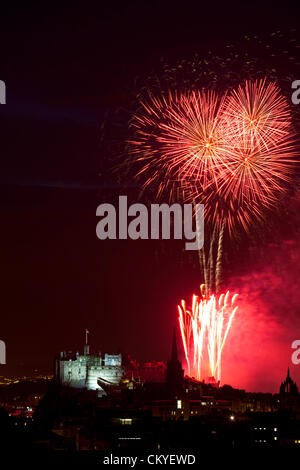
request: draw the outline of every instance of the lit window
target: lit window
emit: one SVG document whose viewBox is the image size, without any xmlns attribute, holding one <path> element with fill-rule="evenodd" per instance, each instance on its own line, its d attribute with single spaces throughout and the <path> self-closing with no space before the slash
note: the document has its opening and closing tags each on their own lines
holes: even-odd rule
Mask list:
<svg viewBox="0 0 300 470">
<path fill-rule="evenodd" d="M 274 428 L 274 432 L 277 432 L 277 428 Z"/>
<path fill-rule="evenodd" d="M 123 425 L 131 425 L 132 423 L 132 419 L 130 418 L 123 418 L 125 419 L 120 419 L 120 423 Z"/>
<path fill-rule="evenodd" d="M 182 400 L 177 400 L 177 409 L 182 409 Z"/>
</svg>

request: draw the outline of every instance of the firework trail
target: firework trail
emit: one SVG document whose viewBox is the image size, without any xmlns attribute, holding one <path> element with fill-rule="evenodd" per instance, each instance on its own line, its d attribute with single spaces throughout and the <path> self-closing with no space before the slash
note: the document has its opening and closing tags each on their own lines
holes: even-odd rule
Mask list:
<svg viewBox="0 0 300 470">
<path fill-rule="evenodd" d="M 223 349 L 234 317 L 238 307 L 234 305 L 238 294 L 234 294 L 230 300 L 230 292 L 217 296 L 213 294 L 208 297 L 205 294 L 205 286 L 201 285 L 201 297 L 193 295 L 191 309 L 187 308 L 186 303 L 183 299 L 178 307 L 178 318 L 181 335 L 188 371 L 188 375 L 194 377 L 200 381 L 203 377 L 203 361 L 207 358 L 209 366 L 209 374 L 219 382 L 221 378 L 221 361 Z"/>
<path fill-rule="evenodd" d="M 209 239 L 208 248 L 204 247 L 198 251 L 200 269 L 203 276 L 204 282 L 204 289 L 207 296 L 214 291 L 218 294 L 221 283 L 222 264 L 223 246 L 224 227 L 222 227 L 220 233 L 214 230 Z"/>
<path fill-rule="evenodd" d="M 223 248 L 224 225 L 224 223 L 223 222 L 219 235 L 218 242 L 217 258 L 216 263 L 216 292 L 218 293 L 220 287 L 221 281 L 222 258 Z"/>
</svg>

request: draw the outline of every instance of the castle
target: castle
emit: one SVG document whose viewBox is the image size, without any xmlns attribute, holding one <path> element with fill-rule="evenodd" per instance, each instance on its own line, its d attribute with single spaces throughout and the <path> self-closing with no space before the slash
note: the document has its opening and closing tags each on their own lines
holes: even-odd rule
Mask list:
<svg viewBox="0 0 300 470">
<path fill-rule="evenodd" d="M 99 397 L 106 395 L 105 388 L 107 387 L 119 385 L 125 373 L 122 363 L 122 354 L 106 354 L 90 355 L 89 351 L 89 347 L 87 339 L 88 331 L 86 331 L 86 342 L 82 356 L 77 351 L 75 354 L 70 351 L 62 351 L 55 360 L 55 376 L 57 383 L 64 386 L 68 386 L 74 388 L 85 388 L 89 390 L 96 390 Z"/>
<path fill-rule="evenodd" d="M 86 331 L 86 339 L 82 356 L 79 352 L 65 351 L 61 352 L 55 359 L 55 376 L 56 382 L 60 385 L 80 389 L 95 390 L 100 398 L 121 387 L 132 388 L 134 383 L 154 382 L 161 383 L 165 381 L 166 365 L 163 361 L 159 361 L 148 362 L 141 364 L 133 360 L 127 354 L 90 354 L 90 349 L 88 343 L 88 331 Z"/>
</svg>

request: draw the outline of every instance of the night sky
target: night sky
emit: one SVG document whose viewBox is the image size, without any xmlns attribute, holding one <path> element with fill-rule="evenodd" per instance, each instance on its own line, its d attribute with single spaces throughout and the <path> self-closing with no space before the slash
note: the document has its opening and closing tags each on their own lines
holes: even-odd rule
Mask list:
<svg viewBox="0 0 300 470">
<path fill-rule="evenodd" d="M 196 253 L 186 254 L 181 241 L 101 241 L 96 238 L 96 207 L 103 202 L 113 202 L 121 194 L 128 194 L 133 202 L 137 202 L 140 187 L 134 182 L 126 189 L 122 183 L 122 173 L 112 172 L 115 150 L 110 152 L 110 133 L 102 130 L 122 128 L 114 133 L 112 147 L 119 138 L 120 149 L 126 123 L 114 122 L 114 116 L 130 110 L 138 79 L 149 76 L 158 68 L 162 57 L 172 62 L 211 49 L 223 47 L 225 43 L 238 43 L 245 34 L 262 35 L 299 27 L 294 10 L 241 2 L 239 6 L 203 7 L 201 2 L 151 2 L 151 7 L 144 2 L 123 2 L 109 6 L 102 2 L 96 7 L 48 7 L 44 5 L 1 8 L 1 48 L 0 79 L 6 82 L 8 103 L 0 108 L 1 138 L 0 204 L 1 210 L 0 337 L 7 345 L 7 366 L 1 366 L 0 374 L 28 373 L 34 369 L 51 373 L 54 354 L 61 350 L 82 350 L 85 328 L 90 329 L 91 350 L 106 352 L 126 351 L 137 360 L 167 360 L 170 354 L 172 331 L 176 321 L 176 305 L 181 298 L 189 299 L 201 282 Z M 272 218 L 272 234 L 266 229 L 267 235 L 257 242 L 253 233 L 226 250 L 227 285 L 243 293 L 244 317 L 240 314 L 236 328 L 240 328 L 240 337 L 231 339 L 227 348 L 224 375 L 232 385 L 253 390 L 276 391 L 290 364 L 291 342 L 300 337 L 300 232 L 298 183 L 295 179 L 291 202 L 282 217 Z M 291 367 L 293 377 L 300 383 L 300 365 Z"/>
</svg>

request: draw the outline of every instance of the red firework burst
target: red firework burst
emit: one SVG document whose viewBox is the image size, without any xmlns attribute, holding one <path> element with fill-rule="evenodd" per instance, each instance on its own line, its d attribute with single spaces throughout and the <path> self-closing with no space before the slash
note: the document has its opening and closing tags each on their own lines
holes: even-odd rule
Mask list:
<svg viewBox="0 0 300 470">
<path fill-rule="evenodd" d="M 228 126 L 224 127 L 224 106 L 225 98 L 220 99 L 215 92 L 192 92 L 188 93 L 174 94 L 169 93 L 168 97 L 155 98 L 150 96 L 148 103 L 142 101 L 143 113 L 135 116 L 132 125 L 135 129 L 136 133 L 135 139 L 130 141 L 131 155 L 138 161 L 142 161 L 143 165 L 138 174 L 147 174 L 145 187 L 158 180 L 159 184 L 159 195 L 167 188 L 172 190 L 175 186 L 182 185 L 186 181 L 196 181 L 201 186 L 202 190 L 206 190 L 213 180 L 216 184 L 220 170 L 230 151 L 228 139 Z"/>
<path fill-rule="evenodd" d="M 246 141 L 247 145 L 261 146 L 262 148 L 269 149 L 288 138 L 290 133 L 290 125 L 291 119 L 289 107 L 286 99 L 282 95 L 278 86 L 272 82 L 268 83 L 264 80 L 247 81 L 242 85 L 238 86 L 237 90 L 233 90 L 226 100 L 224 115 L 228 117 L 227 121 L 230 125 L 230 134 L 239 140 Z"/>
<path fill-rule="evenodd" d="M 291 175 L 295 161 L 295 141 L 288 102 L 280 93 L 279 88 L 273 83 L 266 84 L 265 80 L 248 82 L 241 86 L 228 97 L 224 111 L 224 125 L 230 125 L 230 131 L 228 135 L 231 142 L 231 151 L 219 174 L 218 186 L 216 189 L 217 197 L 208 196 L 208 200 L 212 197 L 214 204 L 207 208 L 207 213 L 215 220 L 218 225 L 225 222 L 230 231 L 238 221 L 246 230 L 252 218 L 262 219 L 264 208 L 274 206 L 279 196 L 285 189 L 291 179 Z"/>
<path fill-rule="evenodd" d="M 142 102 L 143 112 L 133 118 L 132 125 L 135 129 L 135 138 L 130 141 L 131 158 L 143 165 L 138 174 L 145 174 L 145 187 L 158 182 L 158 197 L 165 191 L 171 198 L 174 188 L 178 188 L 184 198 L 205 204 L 206 220 L 218 229 L 223 225 L 231 232 L 237 223 L 247 229 L 254 217 L 259 219 L 263 217 L 264 208 L 273 206 L 280 193 L 284 191 L 290 179 L 295 159 L 294 136 L 288 102 L 282 95 L 276 84 L 262 80 L 253 82 L 247 81 L 222 99 L 214 92 L 201 92 L 171 93 L 166 97 L 156 98 L 151 96 L 148 102 Z"/>
</svg>

